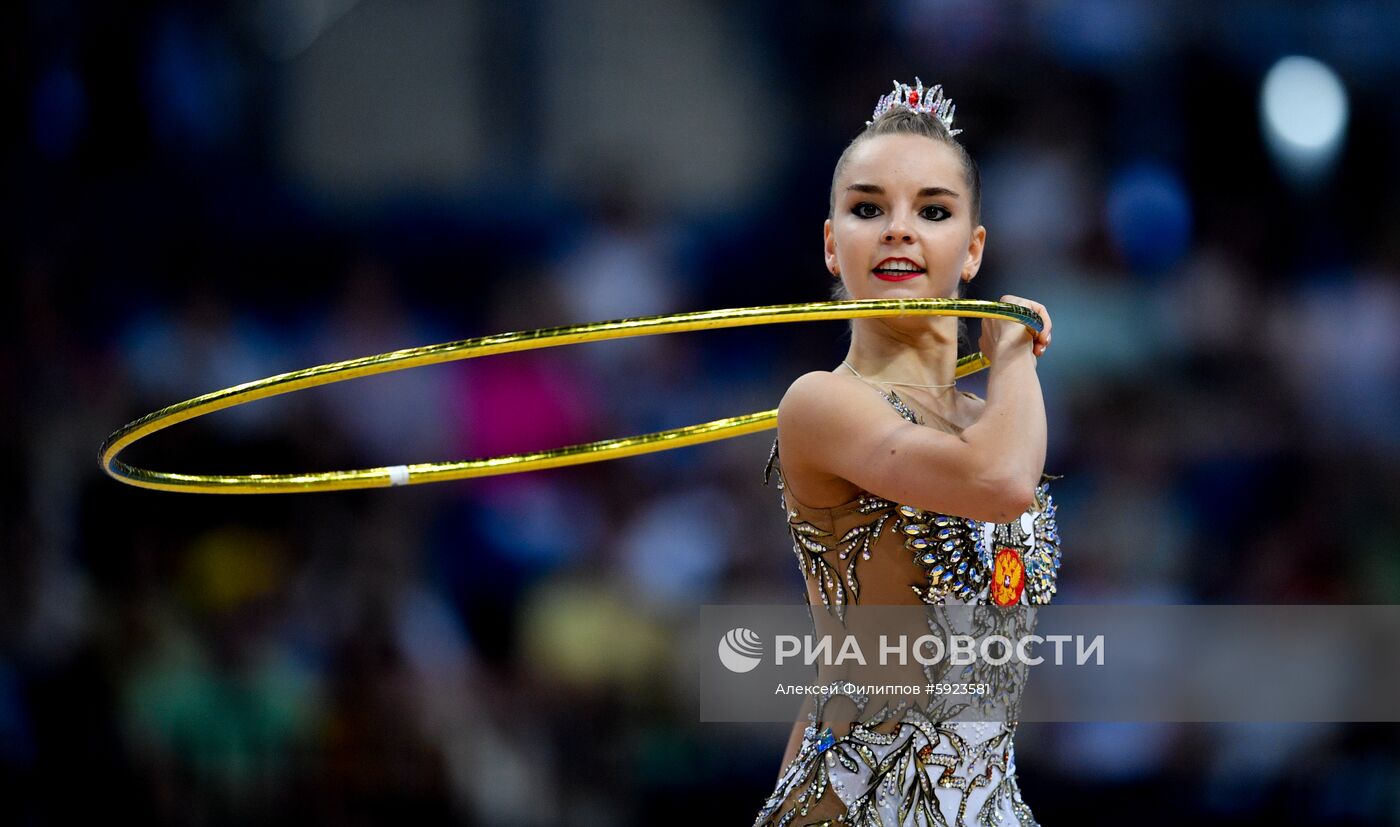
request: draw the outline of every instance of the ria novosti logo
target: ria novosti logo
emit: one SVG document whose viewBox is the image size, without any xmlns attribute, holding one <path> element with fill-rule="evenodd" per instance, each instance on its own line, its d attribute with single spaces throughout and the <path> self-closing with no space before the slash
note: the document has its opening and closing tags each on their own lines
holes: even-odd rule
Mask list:
<svg viewBox="0 0 1400 827">
<path fill-rule="evenodd" d="M 932 634 L 918 636 L 911 642 L 906 634 L 892 638 L 881 634 L 874 654 L 878 665 L 906 665 L 911 660 L 928 667 L 946 659 L 950 665 L 965 666 L 980 662 L 995 667 L 1014 661 L 1019 664 L 1038 665 L 1048 659 L 1032 653 L 1032 648 L 1046 643 L 1053 647 L 1053 664 L 1066 664 L 1068 644 L 1074 643 L 1073 653 L 1077 666 L 1092 662 L 1104 666 L 1105 635 L 1099 634 L 1088 640 L 1085 635 L 1023 635 L 1014 639 L 1000 634 L 982 635 L 952 634 L 946 638 Z M 858 638 L 849 634 L 838 641 L 832 636 L 776 635 L 773 662 L 779 667 L 793 659 L 807 665 L 841 666 L 852 663 L 864 666 L 871 663 Z M 734 673 L 746 673 L 756 668 L 763 659 L 764 647 L 759 635 L 747 627 L 735 627 L 720 639 L 718 654 L 724 666 Z"/>
<path fill-rule="evenodd" d="M 718 648 L 719 657 L 724 666 L 734 673 L 746 673 L 754 669 L 760 663 L 763 652 L 762 643 L 757 633 L 747 628 L 739 627 L 730 630 L 721 638 Z"/>
</svg>

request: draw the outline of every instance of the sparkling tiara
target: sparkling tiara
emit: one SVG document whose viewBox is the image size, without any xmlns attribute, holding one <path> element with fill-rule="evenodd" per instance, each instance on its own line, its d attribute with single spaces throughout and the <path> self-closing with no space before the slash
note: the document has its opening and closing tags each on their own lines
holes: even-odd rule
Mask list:
<svg viewBox="0 0 1400 827">
<path fill-rule="evenodd" d="M 902 106 L 913 111 L 929 114 L 941 121 L 951 137 L 959 134 L 962 130 L 952 128 L 955 106 L 950 98 L 945 98 L 941 85 L 932 86 L 926 95 L 921 80 L 916 76 L 915 87 L 894 80 L 894 90 L 880 98 L 873 112 L 872 119 L 866 122 L 867 127 L 885 113 L 896 106 Z"/>
</svg>

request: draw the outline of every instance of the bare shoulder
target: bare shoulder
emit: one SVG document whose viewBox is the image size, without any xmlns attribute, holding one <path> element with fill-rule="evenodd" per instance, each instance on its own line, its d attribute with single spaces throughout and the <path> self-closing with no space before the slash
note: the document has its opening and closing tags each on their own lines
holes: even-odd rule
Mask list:
<svg viewBox="0 0 1400 827">
<path fill-rule="evenodd" d="M 801 375 L 793 381 L 780 401 L 778 408 L 778 424 L 780 441 L 784 447 L 803 443 L 815 420 L 824 412 L 829 412 L 833 402 L 837 402 L 850 391 L 842 377 L 828 371 L 812 371 Z"/>
<path fill-rule="evenodd" d="M 819 419 L 830 425 L 846 421 L 857 425 L 863 416 L 877 414 L 898 419 L 898 415 L 881 399 L 875 390 L 854 376 L 826 371 L 813 371 L 800 375 L 789 387 L 778 407 L 779 428 L 785 425 L 802 430 Z"/>
<path fill-rule="evenodd" d="M 813 371 L 797 377 L 789 387 L 778 406 L 778 439 L 785 477 L 799 500 L 816 508 L 849 501 L 861 488 L 840 471 L 842 464 L 837 454 L 853 449 L 867 437 L 871 429 L 902 422 L 898 414 L 869 386 L 855 377 L 828 371 Z"/>
<path fill-rule="evenodd" d="M 817 370 L 803 374 L 793 381 L 780 404 L 780 412 L 786 404 L 790 409 L 794 406 L 799 406 L 830 401 L 833 396 L 849 392 L 854 387 L 863 387 L 863 383 L 852 376 Z"/>
<path fill-rule="evenodd" d="M 803 465 L 817 476 L 834 475 L 850 481 L 849 466 L 872 454 L 906 427 L 913 428 L 877 390 L 857 377 L 826 371 L 811 371 L 794 380 L 778 406 L 778 430 L 784 460 Z"/>
</svg>

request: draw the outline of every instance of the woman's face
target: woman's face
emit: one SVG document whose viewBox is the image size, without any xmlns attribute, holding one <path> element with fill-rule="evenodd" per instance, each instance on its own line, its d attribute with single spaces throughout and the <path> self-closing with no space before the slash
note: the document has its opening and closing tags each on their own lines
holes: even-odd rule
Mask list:
<svg viewBox="0 0 1400 827">
<path fill-rule="evenodd" d="M 960 161 L 952 146 L 919 135 L 895 134 L 867 138 L 850 151 L 846 166 L 836 183 L 833 214 L 824 226 L 825 252 L 828 269 L 842 278 L 852 299 L 954 297 L 960 280 L 969 281 L 979 270 L 986 228 L 971 226 L 970 197 Z"/>
</svg>

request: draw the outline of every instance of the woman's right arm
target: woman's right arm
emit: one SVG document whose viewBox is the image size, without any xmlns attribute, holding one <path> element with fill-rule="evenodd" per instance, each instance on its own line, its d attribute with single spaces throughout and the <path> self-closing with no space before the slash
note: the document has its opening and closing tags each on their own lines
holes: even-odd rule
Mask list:
<svg viewBox="0 0 1400 827">
<path fill-rule="evenodd" d="M 979 420 L 958 435 L 908 422 L 866 384 L 853 377 L 818 371 L 802 375 L 794 382 L 780 404 L 778 417 L 784 466 L 789 469 L 800 467 L 806 475 L 841 478 L 882 498 L 936 512 L 954 514 L 992 522 L 1010 522 L 1031 506 L 1045 459 L 1046 427 L 1044 406 L 1036 371 L 1035 348 L 1048 341 L 1048 329 L 1033 340 L 1018 323 L 987 320 L 983 326 L 982 349 L 991 361 L 987 403 Z M 1046 314 L 1037 303 L 1009 296 L 1002 300 L 1028 305 Z"/>
</svg>

